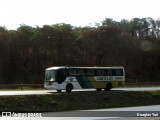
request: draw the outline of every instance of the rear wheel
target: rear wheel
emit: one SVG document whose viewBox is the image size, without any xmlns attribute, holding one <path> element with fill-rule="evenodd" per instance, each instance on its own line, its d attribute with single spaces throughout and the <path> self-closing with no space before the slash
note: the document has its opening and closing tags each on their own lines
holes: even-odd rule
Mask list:
<svg viewBox="0 0 160 120">
<path fill-rule="evenodd" d="M 66 88 L 66 92 L 71 92 L 73 88 L 73 85 L 71 84 L 67 84 Z"/>
<path fill-rule="evenodd" d="M 106 91 L 108 91 L 112 89 L 112 84 L 110 82 L 106 84 L 105 92 Z"/>
<path fill-rule="evenodd" d="M 61 92 L 61 90 L 57 90 L 57 92 Z"/>
<path fill-rule="evenodd" d="M 95 90 L 100 91 L 101 91 L 101 88 L 98 88 Z"/>
</svg>

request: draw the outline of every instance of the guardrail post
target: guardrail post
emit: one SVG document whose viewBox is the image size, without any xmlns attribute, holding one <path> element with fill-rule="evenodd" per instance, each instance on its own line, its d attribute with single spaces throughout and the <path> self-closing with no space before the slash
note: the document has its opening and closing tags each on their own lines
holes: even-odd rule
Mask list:
<svg viewBox="0 0 160 120">
<path fill-rule="evenodd" d="M 22 84 L 20 84 L 20 87 L 22 91 Z"/>
<path fill-rule="evenodd" d="M 140 87 L 141 86 L 140 83 L 140 81 L 138 85 Z"/>
</svg>

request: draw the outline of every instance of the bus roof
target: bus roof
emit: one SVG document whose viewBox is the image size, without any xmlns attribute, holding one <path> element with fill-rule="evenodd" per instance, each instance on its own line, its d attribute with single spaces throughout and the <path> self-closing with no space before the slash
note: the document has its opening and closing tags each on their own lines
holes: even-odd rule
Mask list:
<svg viewBox="0 0 160 120">
<path fill-rule="evenodd" d="M 65 69 L 114 69 L 112 68 L 117 69 L 124 69 L 124 67 L 123 66 L 119 66 L 107 67 L 95 67 L 97 66 L 93 67 L 69 67 L 63 66 L 59 66 L 57 67 L 52 67 L 45 69 L 48 70 L 52 70 Z"/>
<path fill-rule="evenodd" d="M 55 70 L 67 68 L 64 66 L 60 66 L 62 67 L 52 67 L 45 69 L 48 70 Z"/>
</svg>

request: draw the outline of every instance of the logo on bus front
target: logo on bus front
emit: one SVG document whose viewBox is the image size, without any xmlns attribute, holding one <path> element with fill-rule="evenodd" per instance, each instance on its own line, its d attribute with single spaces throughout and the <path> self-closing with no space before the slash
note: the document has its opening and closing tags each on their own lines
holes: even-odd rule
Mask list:
<svg viewBox="0 0 160 120">
<path fill-rule="evenodd" d="M 97 80 L 113 80 L 113 77 L 97 77 Z"/>
</svg>

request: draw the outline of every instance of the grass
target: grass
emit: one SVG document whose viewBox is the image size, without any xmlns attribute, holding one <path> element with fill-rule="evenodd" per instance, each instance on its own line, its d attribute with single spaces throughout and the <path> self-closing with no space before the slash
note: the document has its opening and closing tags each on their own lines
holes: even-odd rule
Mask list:
<svg viewBox="0 0 160 120">
<path fill-rule="evenodd" d="M 37 95 L 7 96 L 0 96 L 0 111 L 4 111 L 29 112 L 49 112 L 51 111 L 56 112 L 61 111 L 80 110 L 92 109 L 109 108 L 124 107 L 133 106 L 152 105 L 156 105 L 160 104 L 160 91 L 131 91 L 127 92 L 121 91 L 113 91 L 107 92 L 103 91 L 99 92 L 95 92 L 91 91 L 93 92 L 82 92 L 62 93 L 54 93 L 50 95 Z"/>
</svg>

